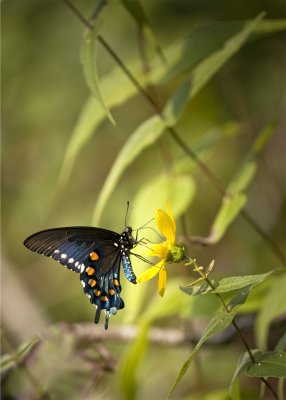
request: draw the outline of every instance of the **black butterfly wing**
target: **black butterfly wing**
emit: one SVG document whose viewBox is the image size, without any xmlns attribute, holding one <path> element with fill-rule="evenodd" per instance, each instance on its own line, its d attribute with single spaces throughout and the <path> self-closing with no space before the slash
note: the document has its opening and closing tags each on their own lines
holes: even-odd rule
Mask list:
<svg viewBox="0 0 286 400">
<path fill-rule="evenodd" d="M 119 249 L 113 250 L 110 245 L 94 249 L 92 253 L 88 256 L 84 262 L 85 269 L 80 273 L 80 279 L 83 286 L 84 292 L 89 298 L 91 303 L 96 306 L 95 323 L 99 322 L 101 311 L 105 310 L 105 329 L 107 329 L 110 315 L 116 314 L 118 310 L 124 308 L 124 302 L 120 295 L 121 290 L 120 279 L 120 267 L 122 255 Z"/>
<path fill-rule="evenodd" d="M 112 259 L 118 255 L 119 249 L 113 244 L 118 242 L 120 235 L 115 232 L 100 228 L 86 227 L 64 227 L 45 230 L 32 235 L 24 241 L 24 245 L 29 249 L 35 252 L 52 258 L 64 265 L 68 268 L 78 273 L 85 268 L 83 264 L 84 261 L 94 249 L 101 247 L 106 248 L 103 263 L 101 268 L 106 273 L 112 266 Z"/>
</svg>

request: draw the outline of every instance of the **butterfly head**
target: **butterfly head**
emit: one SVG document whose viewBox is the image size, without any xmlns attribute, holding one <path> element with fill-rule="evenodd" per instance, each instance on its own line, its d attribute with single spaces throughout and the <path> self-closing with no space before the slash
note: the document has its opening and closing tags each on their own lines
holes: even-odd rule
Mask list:
<svg viewBox="0 0 286 400">
<path fill-rule="evenodd" d="M 136 238 L 133 237 L 132 232 L 133 231 L 131 227 L 127 225 L 121 235 L 121 245 L 122 243 L 127 251 L 127 249 L 129 250 L 133 248 L 138 242 Z"/>
</svg>

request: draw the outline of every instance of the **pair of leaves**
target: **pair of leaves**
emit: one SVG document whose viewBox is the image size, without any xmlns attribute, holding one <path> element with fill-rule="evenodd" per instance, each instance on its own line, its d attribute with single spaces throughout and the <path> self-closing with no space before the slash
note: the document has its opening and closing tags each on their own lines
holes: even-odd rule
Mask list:
<svg viewBox="0 0 286 400">
<path fill-rule="evenodd" d="M 204 342 L 215 334 L 220 332 L 229 326 L 232 322 L 240 306 L 245 302 L 250 291 L 253 287 L 261 283 L 278 271 L 271 271 L 264 274 L 243 276 L 224 278 L 215 285 L 215 290 L 212 290 L 205 282 L 198 286 L 188 286 L 181 289 L 186 293 L 195 296 L 200 294 L 213 293 L 219 294 L 238 290 L 238 292 L 231 300 L 228 307 L 229 311 L 228 313 L 224 312 L 219 314 L 212 319 L 208 325 L 202 337 L 182 367 L 167 397 L 168 399 L 187 371 L 191 364 L 195 355 L 201 347 Z"/>
</svg>

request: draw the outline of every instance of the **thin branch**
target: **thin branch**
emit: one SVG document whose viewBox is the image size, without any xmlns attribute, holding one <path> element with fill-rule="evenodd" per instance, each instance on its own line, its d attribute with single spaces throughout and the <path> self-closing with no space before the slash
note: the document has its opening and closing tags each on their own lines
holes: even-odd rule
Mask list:
<svg viewBox="0 0 286 400">
<path fill-rule="evenodd" d="M 232 194 L 227 192 L 217 177 L 199 158 L 195 153 L 180 137 L 177 131 L 172 127 L 165 128 L 168 130 L 174 140 L 183 151 L 196 162 L 200 169 L 222 196 L 232 196 Z M 157 103 L 149 93 L 144 88 L 120 58 L 109 45 L 100 34 L 98 37 L 99 41 L 119 66 L 136 88 L 153 108 L 158 116 L 164 121 L 166 120 Z M 276 242 L 265 232 L 261 228 L 245 210 L 241 210 L 241 214 L 270 247 L 285 268 L 286 266 L 286 256 Z M 63 0 L 64 2 L 75 14 L 88 29 L 93 29 L 93 26 L 69 0 Z"/>
</svg>

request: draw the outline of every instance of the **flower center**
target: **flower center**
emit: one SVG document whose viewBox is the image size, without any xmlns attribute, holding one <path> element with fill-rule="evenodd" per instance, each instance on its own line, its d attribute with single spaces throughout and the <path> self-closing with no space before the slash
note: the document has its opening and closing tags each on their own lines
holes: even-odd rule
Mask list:
<svg viewBox="0 0 286 400">
<path fill-rule="evenodd" d="M 184 247 L 179 245 L 175 244 L 170 249 L 166 257 L 166 262 L 169 263 L 178 263 L 185 259 L 185 252 Z"/>
</svg>

